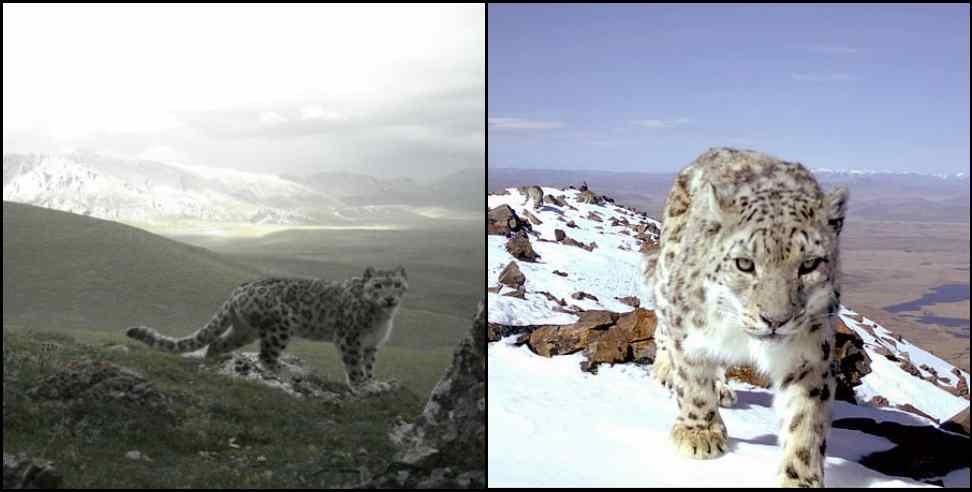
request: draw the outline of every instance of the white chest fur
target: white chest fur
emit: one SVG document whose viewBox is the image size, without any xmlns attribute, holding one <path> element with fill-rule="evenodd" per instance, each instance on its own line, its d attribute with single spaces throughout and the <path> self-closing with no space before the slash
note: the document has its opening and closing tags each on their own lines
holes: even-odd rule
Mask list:
<svg viewBox="0 0 972 492">
<path fill-rule="evenodd" d="M 375 319 L 374 323 L 369 331 L 363 334 L 361 343 L 365 346 L 375 346 L 379 347 L 385 344 L 390 337 L 393 331 L 393 326 L 395 317 L 398 311 L 398 306 L 387 310 L 383 310 Z"/>
</svg>

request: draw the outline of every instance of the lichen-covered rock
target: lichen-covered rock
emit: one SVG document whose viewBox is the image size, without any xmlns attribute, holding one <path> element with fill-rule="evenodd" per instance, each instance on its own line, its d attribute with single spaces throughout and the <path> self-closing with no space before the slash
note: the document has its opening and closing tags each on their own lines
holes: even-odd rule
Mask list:
<svg viewBox="0 0 972 492">
<path fill-rule="evenodd" d="M 3 484 L 3 489 L 55 489 L 60 487 L 63 481 L 61 474 L 57 471 L 52 462 L 32 459 L 23 454 L 14 456 L 4 453 L 3 458 L 4 465 Z"/>
<path fill-rule="evenodd" d="M 514 289 L 516 289 L 522 286 L 526 280 L 524 275 L 520 270 L 516 262 L 515 261 L 511 261 L 500 274 L 498 280 L 500 283 Z"/>
<path fill-rule="evenodd" d="M 942 428 L 953 432 L 961 433 L 969 437 L 970 433 L 970 408 L 966 406 L 966 409 L 953 417 L 941 425 Z"/>
<path fill-rule="evenodd" d="M 870 366 L 871 360 L 865 351 L 863 339 L 843 323 L 839 317 L 835 319 L 836 335 L 834 353 L 838 368 L 836 376 L 837 384 L 834 398 L 856 404 L 856 399 L 853 388 L 861 383 L 861 379 L 871 372 Z"/>
<path fill-rule="evenodd" d="M 159 422 L 174 423 L 173 399 L 159 390 L 136 371 L 104 361 L 81 360 L 69 362 L 57 372 L 29 390 L 26 394 L 33 399 L 37 399 L 82 402 L 89 400 L 94 400 L 114 402 L 120 405 L 136 407 L 162 418 Z"/>
<path fill-rule="evenodd" d="M 524 231 L 520 231 L 506 243 L 506 249 L 509 254 L 518 260 L 530 262 L 536 262 L 541 256 L 534 251 L 527 235 Z"/>
<path fill-rule="evenodd" d="M 486 325 L 484 303 L 481 302 L 469 336 L 461 342 L 454 356 L 452 364 L 433 391 L 423 412 L 414 422 L 395 428 L 391 437 L 398 448 L 393 464 L 383 472 L 360 486 L 362 488 L 485 488 L 485 439 L 486 435 L 485 370 Z"/>
<path fill-rule="evenodd" d="M 487 214 L 487 235 L 506 235 L 517 232 L 521 230 L 530 230 L 531 226 L 528 222 L 524 221 L 517 216 L 513 209 L 506 205 L 489 210 Z"/>
</svg>

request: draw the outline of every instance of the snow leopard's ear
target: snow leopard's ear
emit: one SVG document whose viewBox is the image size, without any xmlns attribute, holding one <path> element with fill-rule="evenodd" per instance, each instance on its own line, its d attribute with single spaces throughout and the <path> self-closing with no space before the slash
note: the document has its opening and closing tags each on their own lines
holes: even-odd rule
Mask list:
<svg viewBox="0 0 972 492">
<path fill-rule="evenodd" d="M 369 266 L 370 267 L 367 267 L 364 273 L 364 279 L 368 279 L 374 276 L 375 272 L 375 270 L 373 267 Z"/>
<path fill-rule="evenodd" d="M 717 224 L 723 224 L 724 220 L 724 214 L 717 190 L 714 184 L 710 183 L 703 185 L 705 217 L 708 221 Z"/>
<path fill-rule="evenodd" d="M 397 273 L 402 277 L 406 279 L 407 279 L 407 275 L 404 266 L 400 265 L 399 265 L 396 270 Z"/>
<path fill-rule="evenodd" d="M 849 190 L 843 186 L 839 186 L 826 196 L 823 203 L 827 221 L 829 226 L 839 235 L 842 230 L 846 213 L 849 196 Z"/>
</svg>

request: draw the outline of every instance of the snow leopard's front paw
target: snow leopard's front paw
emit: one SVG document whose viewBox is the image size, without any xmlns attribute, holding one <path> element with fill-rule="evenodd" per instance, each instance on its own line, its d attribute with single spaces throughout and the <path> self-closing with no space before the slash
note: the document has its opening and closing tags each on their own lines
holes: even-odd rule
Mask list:
<svg viewBox="0 0 972 492">
<path fill-rule="evenodd" d="M 785 488 L 823 488 L 823 483 L 818 479 L 814 480 L 806 478 L 794 478 L 782 472 L 779 479 L 780 487 Z"/>
<path fill-rule="evenodd" d="M 717 388 L 719 395 L 719 406 L 723 408 L 732 408 L 737 402 L 737 397 L 735 391 L 730 388 L 726 382 L 722 381 L 717 381 Z"/>
<path fill-rule="evenodd" d="M 677 423 L 672 430 L 671 439 L 677 450 L 684 455 L 696 459 L 712 459 L 724 455 L 728 449 L 727 438 L 724 427 L 713 430 L 702 426 L 688 425 L 681 423 Z"/>
</svg>

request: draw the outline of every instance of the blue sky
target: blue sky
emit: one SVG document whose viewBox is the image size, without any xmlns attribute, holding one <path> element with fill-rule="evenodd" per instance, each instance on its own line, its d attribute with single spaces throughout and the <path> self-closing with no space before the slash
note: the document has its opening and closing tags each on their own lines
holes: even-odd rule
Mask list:
<svg viewBox="0 0 972 492">
<path fill-rule="evenodd" d="M 664 172 L 680 169 L 709 147 L 726 145 L 760 150 L 818 168 L 968 172 L 970 164 L 970 39 L 969 6 L 832 6 L 494 5 L 488 6 L 488 166 L 503 167 Z"/>
</svg>

